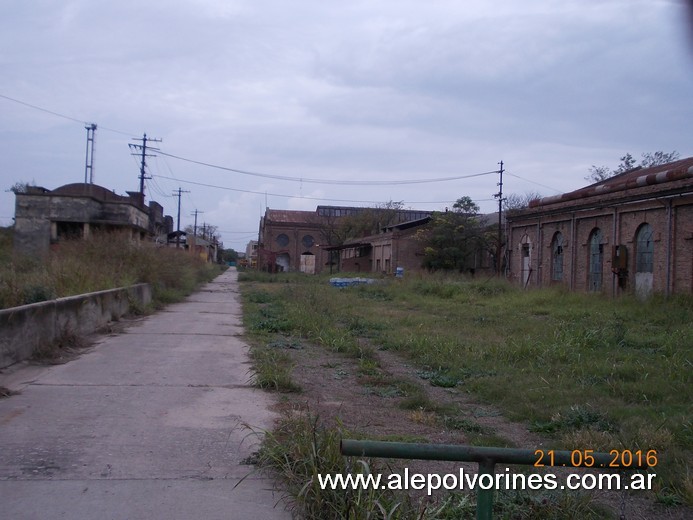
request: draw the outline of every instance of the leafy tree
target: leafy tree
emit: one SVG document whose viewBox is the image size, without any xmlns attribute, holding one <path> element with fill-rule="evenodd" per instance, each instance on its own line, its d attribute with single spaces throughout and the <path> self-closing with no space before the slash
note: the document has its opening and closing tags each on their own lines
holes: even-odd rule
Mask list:
<svg viewBox="0 0 693 520">
<path fill-rule="evenodd" d="M 475 268 L 475 258 L 478 252 L 489 250 L 492 246 L 495 237 L 494 233 L 487 233 L 485 227 L 479 217 L 479 207 L 468 195 L 458 199 L 453 206 L 452 211 L 434 212 L 430 223 L 422 230 L 417 233 L 419 239 L 426 243 L 425 249 L 424 266 L 430 269 L 439 269 L 464 271 Z"/>
<path fill-rule="evenodd" d="M 238 258 L 238 253 L 233 249 L 224 249 L 221 254 L 222 260 L 225 262 L 236 262 Z"/>
<path fill-rule="evenodd" d="M 593 165 L 588 169 L 589 175 L 584 179 L 594 182 L 600 182 L 614 176 L 637 167 L 647 168 L 675 161 L 679 159 L 679 153 L 675 151 L 669 152 L 658 151 L 653 153 L 643 153 L 640 163 L 638 165 L 632 155 L 628 153 L 620 158 L 621 162 L 616 169 L 611 170 L 608 166 L 597 166 Z"/>
</svg>

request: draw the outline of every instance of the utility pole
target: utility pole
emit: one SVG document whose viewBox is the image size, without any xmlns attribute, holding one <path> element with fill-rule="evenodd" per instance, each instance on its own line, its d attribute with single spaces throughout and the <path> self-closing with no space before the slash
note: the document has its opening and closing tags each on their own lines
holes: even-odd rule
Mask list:
<svg viewBox="0 0 693 520">
<path fill-rule="evenodd" d="M 198 214 L 205 213 L 202 211 L 198 211 L 196 208 L 195 211 L 190 215 L 194 215 L 195 218 L 194 223 L 194 236 L 197 236 L 197 220 Z"/>
<path fill-rule="evenodd" d="M 189 191 L 183 190 L 179 187 L 177 191 L 174 191 L 173 195 L 178 197 L 177 225 L 176 248 L 180 248 L 180 223 L 181 201 L 181 197 L 182 193 L 189 193 Z M 145 136 L 146 139 L 146 133 Z"/>
<path fill-rule="evenodd" d="M 85 178 L 84 183 L 93 184 L 93 169 L 94 147 L 95 130 L 97 129 L 97 125 L 93 123 L 84 127 L 87 131 L 87 143 L 86 147 L 85 170 Z"/>
<path fill-rule="evenodd" d="M 503 181 L 504 165 L 503 161 L 499 161 L 500 169 L 498 170 L 499 176 L 499 181 L 497 184 L 499 187 L 499 192 L 493 196 L 498 199 L 498 225 L 497 248 L 496 258 L 497 266 L 497 275 L 500 277 L 502 273 L 502 261 L 501 257 L 502 249 L 502 204 L 504 200 L 503 197 Z"/>
<path fill-rule="evenodd" d="M 193 246 L 196 246 L 197 232 L 197 220 L 198 214 L 203 213 L 205 212 L 199 211 L 198 211 L 196 208 L 195 211 L 191 214 L 195 216 L 194 224 L 193 241 Z"/>
<path fill-rule="evenodd" d="M 134 139 L 132 140 L 142 141 L 142 145 L 134 145 L 130 144 L 129 147 L 141 148 L 141 163 L 139 179 L 140 179 L 140 187 L 139 192 L 144 195 L 144 183 L 145 179 L 149 179 L 152 177 L 147 177 L 145 172 L 146 164 L 146 157 L 156 157 L 152 154 L 147 154 L 147 142 L 162 142 L 162 139 L 158 139 L 148 138 L 145 132 L 142 139 Z M 152 150 L 158 151 L 158 149 L 149 147 Z"/>
</svg>

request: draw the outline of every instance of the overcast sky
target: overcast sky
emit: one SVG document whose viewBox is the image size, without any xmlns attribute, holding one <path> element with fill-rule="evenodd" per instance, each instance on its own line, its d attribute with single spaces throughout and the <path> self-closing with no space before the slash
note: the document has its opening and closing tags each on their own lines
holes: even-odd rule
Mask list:
<svg viewBox="0 0 693 520">
<path fill-rule="evenodd" d="M 161 155 L 148 159 L 147 200 L 157 200 L 175 219 L 177 200 L 171 193 L 179 187 L 190 192 L 182 196 L 182 226 L 193 223 L 192 211 L 203 211 L 198 220 L 219 226 L 225 245 L 241 251 L 256 234 L 264 208 L 313 210 L 319 204 L 370 206 L 394 200 L 416 209 L 439 210 L 468 194 L 487 212 L 494 211 L 497 174 L 421 184 L 357 185 L 319 184 L 309 180 L 396 181 L 458 177 L 497 170 L 499 161 L 506 163 L 505 193 L 539 192 L 546 196 L 582 187 L 591 164 L 616 167 L 622 154 L 677 150 L 682 157 L 693 156 L 693 45 L 683 0 L 361 0 L 345 1 L 313 0 L 4 0 L 0 6 L 0 154 L 0 224 L 9 225 L 14 212 L 14 194 L 5 192 L 16 182 L 31 182 L 49 189 L 84 180 L 86 122 L 97 124 L 93 182 L 121 193 L 138 190 L 139 165 L 127 145 L 143 134 L 164 140 L 157 144 L 162 152 L 214 165 L 305 181 L 272 179 L 220 170 Z M 55 115 L 16 102 L 20 101 L 59 114 Z"/>
</svg>

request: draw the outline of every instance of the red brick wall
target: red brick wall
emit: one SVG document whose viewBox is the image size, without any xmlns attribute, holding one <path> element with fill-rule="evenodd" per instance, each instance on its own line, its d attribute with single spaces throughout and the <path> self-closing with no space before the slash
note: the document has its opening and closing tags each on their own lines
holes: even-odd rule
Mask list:
<svg viewBox="0 0 693 520">
<path fill-rule="evenodd" d="M 685 195 L 677 198 L 652 199 L 647 201 L 607 205 L 601 208 L 577 209 L 572 211 L 567 207 L 555 212 L 529 212 L 523 216 L 509 217 L 510 279 L 522 284 L 522 246 L 523 236 L 531 242 L 530 261 L 532 272 L 529 285 L 538 287 L 561 283 L 574 290 L 589 291 L 590 241 L 591 234 L 595 228 L 601 229 L 603 250 L 602 292 L 613 295 L 635 290 L 636 235 L 641 225 L 647 223 L 652 227 L 654 244 L 653 267 L 653 291 L 663 293 L 668 292 L 683 293 L 693 293 L 693 196 Z M 563 234 L 564 243 L 563 282 L 551 281 L 552 240 L 557 230 Z M 612 250 L 613 245 L 625 245 L 628 253 L 628 275 L 622 288 L 617 282 L 617 277 L 611 272 Z"/>
<path fill-rule="evenodd" d="M 303 253 L 309 252 L 316 256 L 315 269 L 316 273 L 319 273 L 326 269 L 329 270 L 329 265 L 325 265 L 328 260 L 328 253 L 321 248 L 322 235 L 320 230 L 317 226 L 276 223 L 269 221 L 265 221 L 263 233 L 263 246 L 265 250 L 268 250 L 280 255 L 285 253 L 289 255 L 289 271 L 299 271 L 300 267 L 300 257 Z M 277 237 L 283 233 L 290 239 L 285 247 L 277 243 Z M 305 235 L 309 235 L 313 237 L 314 243 L 311 247 L 306 248 L 302 242 Z"/>
</svg>

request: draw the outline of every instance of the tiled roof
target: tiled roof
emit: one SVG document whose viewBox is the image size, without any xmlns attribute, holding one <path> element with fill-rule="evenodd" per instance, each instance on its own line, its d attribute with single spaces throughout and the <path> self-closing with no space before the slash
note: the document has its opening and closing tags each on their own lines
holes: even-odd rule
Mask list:
<svg viewBox="0 0 693 520">
<path fill-rule="evenodd" d="M 636 168 L 572 192 L 559 195 L 546 197 L 532 201 L 528 207 L 532 208 L 557 203 L 596 196 L 652 185 L 659 185 L 684 179 L 690 179 L 693 185 L 693 156 L 681 160 L 649 168 Z"/>
<path fill-rule="evenodd" d="M 318 217 L 315 211 L 284 210 L 277 210 L 267 209 L 265 216 L 266 220 L 277 223 L 291 223 L 300 224 L 317 222 Z"/>
</svg>

